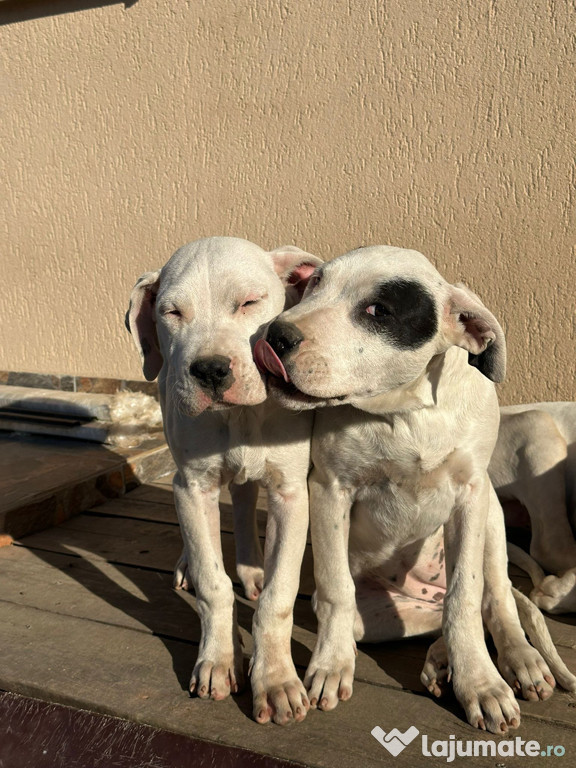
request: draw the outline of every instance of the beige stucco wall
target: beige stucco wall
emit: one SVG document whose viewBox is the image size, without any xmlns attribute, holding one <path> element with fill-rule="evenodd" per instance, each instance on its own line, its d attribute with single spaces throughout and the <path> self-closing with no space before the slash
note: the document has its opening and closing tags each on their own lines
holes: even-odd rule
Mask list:
<svg viewBox="0 0 576 768">
<path fill-rule="evenodd" d="M 502 400 L 574 399 L 575 169 L 574 50 L 575 14 L 572 0 L 349 1 L 243 0 L 140 0 L 127 9 L 122 3 L 51 16 L 51 2 L 0 2 L 0 51 L 4 71 L 0 89 L 1 203 L 3 210 L 0 369 L 141 378 L 136 352 L 121 325 L 129 291 L 139 273 L 162 264 L 178 245 L 201 236 L 220 233 L 245 237 L 269 248 L 289 241 L 327 258 L 360 244 L 380 242 L 415 247 L 427 254 L 450 279 L 467 281 L 501 320 L 509 338 L 509 379 L 500 389 Z"/>
</svg>

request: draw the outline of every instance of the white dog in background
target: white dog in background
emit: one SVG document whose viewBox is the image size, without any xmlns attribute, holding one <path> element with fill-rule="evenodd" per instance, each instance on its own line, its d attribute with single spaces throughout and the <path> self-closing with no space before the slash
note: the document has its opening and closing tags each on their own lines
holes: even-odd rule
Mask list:
<svg viewBox="0 0 576 768">
<path fill-rule="evenodd" d="M 506 406 L 501 408 L 501 418 L 498 439 L 489 467 L 489 475 L 501 500 L 515 499 L 525 506 L 530 516 L 531 531 L 530 556 L 516 545 L 508 544 L 509 559 L 528 572 L 534 584 L 531 599 L 541 608 L 551 613 L 576 612 L 576 542 L 574 535 L 576 504 L 576 403 L 559 402 Z"/>
<path fill-rule="evenodd" d="M 519 611 L 535 648 L 527 642 L 508 577 L 503 513 L 486 471 L 498 432 L 499 410 L 493 382 L 503 380 L 505 369 L 505 341 L 499 323 L 475 295 L 463 287 L 448 284 L 422 254 L 390 247 L 371 247 L 351 252 L 320 267 L 311 279 L 302 302 L 278 317 L 255 347 L 255 359 L 268 373 L 269 390 L 286 406 L 298 409 L 317 408 L 312 441 L 313 469 L 309 480 L 311 526 L 317 591 L 315 605 L 319 626 L 317 643 L 305 678 L 312 706 L 330 710 L 352 694 L 356 641 L 376 642 L 443 630 L 447 651 L 441 638 L 431 647 L 423 674 L 424 683 L 435 693 L 448 664 L 454 690 L 471 724 L 498 734 L 518 726 L 521 715 L 512 689 L 529 699 L 550 697 L 556 678 L 565 688 L 576 689 L 576 681 L 555 652 L 541 614 L 528 599 L 518 594 Z M 502 678 L 491 661 L 484 637 L 483 619 L 494 639 Z"/>
<path fill-rule="evenodd" d="M 201 698 L 222 699 L 238 689 L 243 677 L 241 648 L 236 624 L 234 592 L 223 563 L 220 536 L 219 492 L 222 484 L 231 483 L 239 576 L 249 597 L 255 599 L 262 588 L 253 620 L 254 652 L 251 662 L 251 681 L 257 722 L 303 720 L 310 704 L 292 661 L 290 647 L 293 609 L 308 526 L 308 495 L 307 491 L 312 413 L 293 414 L 266 398 L 265 384 L 252 358 L 253 339 L 261 327 L 299 299 L 313 270 L 322 260 L 291 246 L 267 252 L 247 241 L 233 238 L 206 238 L 181 247 L 162 269 L 142 275 L 133 290 L 126 321 L 142 354 L 144 374 L 149 381 L 158 376 L 165 435 L 178 469 L 174 481 L 175 502 L 186 554 L 177 567 L 176 586 L 183 586 L 188 574 L 195 589 L 202 632 L 198 656 L 189 687 Z M 255 531 L 256 481 L 268 491 L 268 512 L 263 573 L 261 551 Z"/>
</svg>

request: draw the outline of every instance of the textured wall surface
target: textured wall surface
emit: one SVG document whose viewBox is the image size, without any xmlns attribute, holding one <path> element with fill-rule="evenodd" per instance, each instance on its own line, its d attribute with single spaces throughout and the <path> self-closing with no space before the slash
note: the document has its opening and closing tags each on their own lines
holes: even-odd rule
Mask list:
<svg viewBox="0 0 576 768">
<path fill-rule="evenodd" d="M 270 248 L 290 241 L 327 259 L 357 245 L 379 242 L 414 247 L 427 254 L 450 280 L 465 280 L 501 320 L 509 341 L 509 378 L 499 391 L 503 402 L 575 398 L 574 286 L 576 282 L 575 167 L 575 12 L 572 0 L 403 1 L 295 0 L 139 0 L 129 7 L 119 3 L 84 9 L 90 2 L 0 2 L 1 110 L 0 196 L 3 213 L 0 369 L 141 378 L 137 354 L 122 323 L 130 289 L 139 273 L 161 265 L 179 244 L 210 234 L 238 235 Z"/>
</svg>

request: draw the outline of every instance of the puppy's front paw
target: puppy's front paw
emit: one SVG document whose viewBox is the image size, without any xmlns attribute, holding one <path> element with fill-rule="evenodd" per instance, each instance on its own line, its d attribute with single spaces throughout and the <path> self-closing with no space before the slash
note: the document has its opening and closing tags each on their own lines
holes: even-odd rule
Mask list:
<svg viewBox="0 0 576 768">
<path fill-rule="evenodd" d="M 285 725 L 291 722 L 301 722 L 306 717 L 310 704 L 304 687 L 297 674 L 292 662 L 275 665 L 276 669 L 264 671 L 259 665 L 254 665 L 250 671 L 253 695 L 253 709 L 254 719 L 259 723 L 263 724 L 271 721 L 280 725 Z"/>
<path fill-rule="evenodd" d="M 257 600 L 263 588 L 264 578 L 264 571 L 262 567 L 253 565 L 243 564 L 237 564 L 236 568 L 238 576 L 243 586 L 246 597 L 251 600 Z"/>
<path fill-rule="evenodd" d="M 356 648 L 353 644 L 349 653 L 342 652 L 331 655 L 314 653 L 304 679 L 304 684 L 308 692 L 311 707 L 327 711 L 335 708 L 340 700 L 344 701 L 352 698 Z"/>
<path fill-rule="evenodd" d="M 512 690 L 502 678 L 494 670 L 494 674 L 488 672 L 476 674 L 457 675 L 453 672 L 453 686 L 456 697 L 465 710 L 468 721 L 472 726 L 496 734 L 502 734 L 520 726 L 520 711 Z"/>
<path fill-rule="evenodd" d="M 195 694 L 202 699 L 222 700 L 232 693 L 236 693 L 243 687 L 243 673 L 241 659 L 235 663 L 234 654 L 229 654 L 216 659 L 199 658 L 195 665 L 190 682 L 189 688 L 190 694 Z"/>
<path fill-rule="evenodd" d="M 510 646 L 498 655 L 498 666 L 504 678 L 516 694 L 527 700 L 544 700 L 550 697 L 556 684 L 552 674 L 541 654 L 526 641 L 521 645 Z"/>
<path fill-rule="evenodd" d="M 576 569 L 572 569 L 560 576 L 549 575 L 531 592 L 530 598 L 540 609 L 552 614 L 566 613 L 576 611 Z"/>
</svg>

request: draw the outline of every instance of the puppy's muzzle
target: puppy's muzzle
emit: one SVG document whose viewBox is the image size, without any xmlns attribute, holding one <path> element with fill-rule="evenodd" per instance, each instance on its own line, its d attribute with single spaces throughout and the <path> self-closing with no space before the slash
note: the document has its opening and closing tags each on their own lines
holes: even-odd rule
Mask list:
<svg viewBox="0 0 576 768">
<path fill-rule="evenodd" d="M 282 378 L 287 382 L 290 380 L 282 361 L 288 354 L 296 349 L 304 339 L 303 335 L 295 325 L 285 322 L 276 320 L 270 325 L 265 339 L 260 339 L 255 346 L 254 355 L 257 364 L 261 370 L 270 372 L 275 376 Z"/>
<path fill-rule="evenodd" d="M 192 363 L 189 370 L 190 374 L 196 379 L 202 388 L 212 395 L 216 395 L 221 394 L 232 386 L 235 380 L 231 368 L 231 359 L 221 355 L 213 355 L 215 356 L 199 358 Z"/>
</svg>

